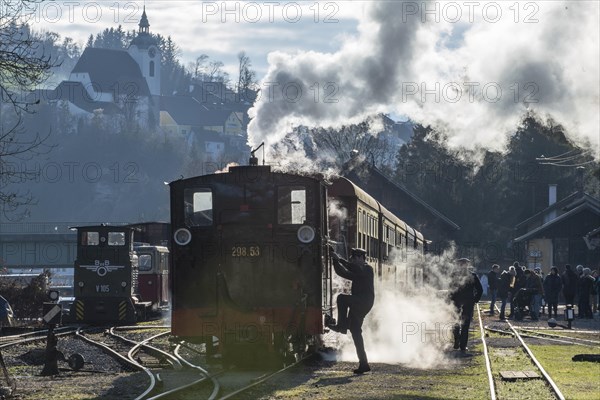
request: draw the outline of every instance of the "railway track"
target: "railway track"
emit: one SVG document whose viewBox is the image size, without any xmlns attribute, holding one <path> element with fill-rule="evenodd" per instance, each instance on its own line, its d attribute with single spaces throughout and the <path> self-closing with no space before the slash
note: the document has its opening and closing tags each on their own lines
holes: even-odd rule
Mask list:
<svg viewBox="0 0 600 400">
<path fill-rule="evenodd" d="M 263 369 L 257 370 L 239 369 L 234 367 L 229 369 L 222 369 L 219 364 L 215 365 L 208 365 L 205 355 L 201 348 L 181 341 L 175 347 L 174 354 L 188 371 L 196 371 L 196 379 L 173 386 L 172 384 L 170 389 L 147 399 L 154 400 L 171 398 L 184 399 L 204 399 L 213 400 L 218 399 L 222 400 L 241 397 L 245 392 L 304 361 L 306 357 L 299 360 L 292 364 L 280 369 L 267 370 Z M 170 374 L 166 379 L 178 378 Z"/>
<path fill-rule="evenodd" d="M 182 366 L 178 358 L 166 351 L 158 348 L 149 344 L 153 340 L 170 335 L 170 330 L 156 334 L 146 338 L 133 340 L 115 332 L 118 330 L 139 330 L 144 328 L 138 327 L 112 327 L 103 331 L 103 337 L 91 337 L 99 334 L 85 335 L 79 329 L 78 334 L 81 339 L 102 349 L 113 356 L 131 370 L 144 372 L 148 379 L 148 384 L 141 394 L 136 397 L 136 400 L 140 400 L 148 398 L 151 394 L 159 390 L 161 386 L 161 380 L 156 377 L 158 372 L 167 369 L 181 370 Z M 154 329 L 158 327 L 147 327 Z"/>
<path fill-rule="evenodd" d="M 564 400 L 565 397 L 552 378 L 538 361 L 517 328 L 507 321 L 508 331 L 484 327 L 482 313 L 478 303 L 477 311 L 490 390 L 490 396 L 492 400 L 498 399 L 513 398 L 515 386 L 522 385 L 535 392 L 536 399 L 555 399 Z M 485 334 L 485 330 L 512 336 L 508 338 L 492 338 Z"/>
</svg>

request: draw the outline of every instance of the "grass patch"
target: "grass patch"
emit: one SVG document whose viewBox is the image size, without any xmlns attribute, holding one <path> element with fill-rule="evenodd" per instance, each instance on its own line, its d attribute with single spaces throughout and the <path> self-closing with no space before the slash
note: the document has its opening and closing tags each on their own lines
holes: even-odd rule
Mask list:
<svg viewBox="0 0 600 400">
<path fill-rule="evenodd" d="M 507 381 L 502 380 L 499 374 L 502 371 L 537 371 L 537 369 L 521 347 L 507 348 L 491 349 L 490 356 L 496 389 L 498 399 L 530 399 L 534 400 L 543 399 L 555 399 L 548 387 L 543 379 Z"/>
<path fill-rule="evenodd" d="M 577 346 L 537 345 L 531 345 L 530 347 L 538 360 L 546 371 L 553 379 L 563 394 L 567 399 L 586 400 L 596 400 L 600 398 L 600 363 L 584 362 L 573 362 L 572 357 L 577 354 L 600 354 L 600 348 L 596 348 Z"/>
</svg>

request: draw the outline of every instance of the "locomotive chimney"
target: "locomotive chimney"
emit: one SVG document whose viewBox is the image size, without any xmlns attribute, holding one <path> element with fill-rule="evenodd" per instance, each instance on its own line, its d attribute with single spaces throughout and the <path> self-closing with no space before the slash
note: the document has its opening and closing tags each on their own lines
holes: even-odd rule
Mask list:
<svg viewBox="0 0 600 400">
<path fill-rule="evenodd" d="M 549 184 L 548 188 L 548 206 L 551 206 L 556 203 L 557 199 L 557 185 L 555 184 Z M 556 218 L 557 214 L 557 211 L 558 210 L 554 209 L 549 212 L 549 214 L 545 217 L 544 222 L 547 222 L 552 220 Z"/>
<path fill-rule="evenodd" d="M 254 152 L 251 152 L 251 155 L 249 159 L 249 166 L 257 166 L 258 164 L 258 159 L 254 154 Z"/>
<path fill-rule="evenodd" d="M 550 206 L 557 202 L 557 185 L 555 184 L 549 184 L 548 201 L 548 206 Z"/>
</svg>

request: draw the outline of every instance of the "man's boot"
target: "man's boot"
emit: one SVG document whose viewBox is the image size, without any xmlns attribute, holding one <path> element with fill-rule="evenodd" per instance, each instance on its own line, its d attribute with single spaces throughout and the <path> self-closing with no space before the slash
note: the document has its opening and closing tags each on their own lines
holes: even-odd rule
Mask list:
<svg viewBox="0 0 600 400">
<path fill-rule="evenodd" d="M 362 374 L 371 371 L 370 366 L 366 363 L 361 363 L 358 368 L 353 371 L 356 374 Z"/>
<path fill-rule="evenodd" d="M 453 348 L 455 349 L 459 349 L 460 345 L 460 328 L 459 324 L 455 324 L 453 330 L 453 335 L 454 341 Z"/>
</svg>

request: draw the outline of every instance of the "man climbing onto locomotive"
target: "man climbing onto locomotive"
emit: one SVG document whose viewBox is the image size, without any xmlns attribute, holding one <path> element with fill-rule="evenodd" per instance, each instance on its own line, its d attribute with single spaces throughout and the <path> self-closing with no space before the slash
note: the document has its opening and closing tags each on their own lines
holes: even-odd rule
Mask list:
<svg viewBox="0 0 600 400">
<path fill-rule="evenodd" d="M 370 371 L 362 335 L 362 326 L 364 319 L 371 309 L 374 302 L 374 274 L 373 269 L 370 265 L 366 263 L 366 251 L 359 248 L 353 248 L 349 260 L 344 260 L 330 248 L 333 262 L 334 269 L 339 276 L 352 281 L 351 295 L 343 294 L 339 294 L 337 298 L 337 305 L 338 315 L 337 324 L 326 324 L 330 329 L 339 333 L 346 334 L 348 329 L 350 330 L 359 360 L 359 367 L 353 371 L 356 374 L 361 374 Z"/>
</svg>

